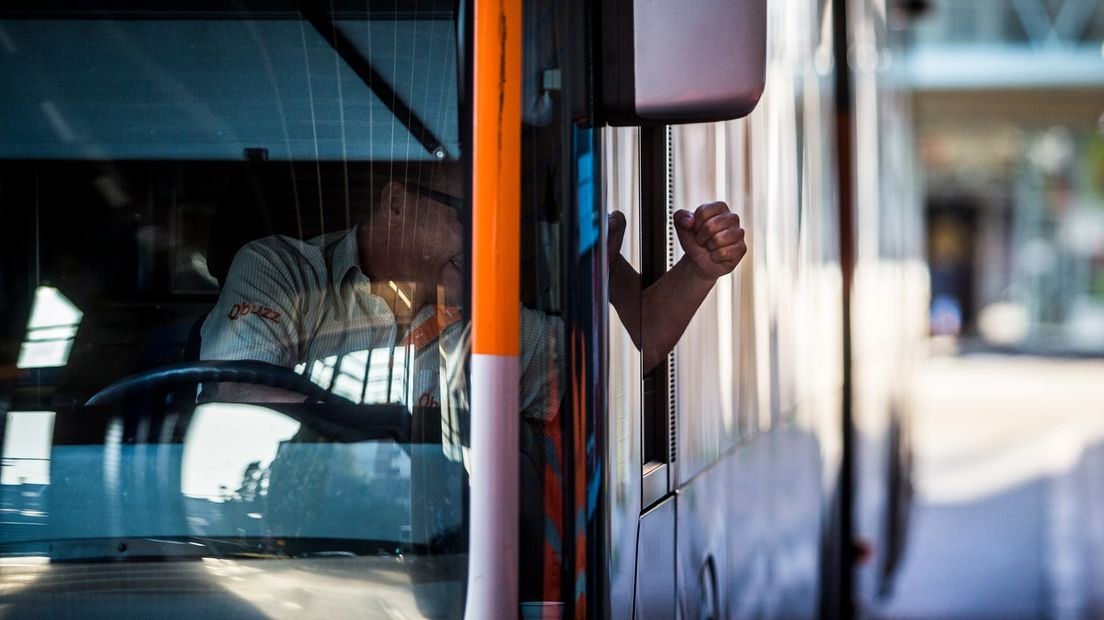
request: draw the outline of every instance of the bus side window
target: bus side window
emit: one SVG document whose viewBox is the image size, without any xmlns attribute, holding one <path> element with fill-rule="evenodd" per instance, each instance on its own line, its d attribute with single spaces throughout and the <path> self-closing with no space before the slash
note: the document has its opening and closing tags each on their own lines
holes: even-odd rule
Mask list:
<svg viewBox="0 0 1104 620">
<path fill-rule="evenodd" d="M 754 317 L 747 302 L 751 297 L 749 261 L 745 260 L 734 272 L 718 279 L 712 291 L 698 310 L 675 350 L 673 407 L 675 411 L 677 436 L 674 445 L 678 459 L 678 481 L 687 480 L 723 454 L 745 434 L 741 421 L 755 404 Z M 744 121 L 676 126 L 671 129 L 671 191 L 673 206 L 694 205 L 718 199 L 726 200 L 747 229 L 745 173 L 741 158 L 745 139 Z M 681 257 L 683 248 L 677 243 L 672 243 L 672 263 Z M 750 251 L 750 259 L 755 261 L 755 253 Z"/>
</svg>

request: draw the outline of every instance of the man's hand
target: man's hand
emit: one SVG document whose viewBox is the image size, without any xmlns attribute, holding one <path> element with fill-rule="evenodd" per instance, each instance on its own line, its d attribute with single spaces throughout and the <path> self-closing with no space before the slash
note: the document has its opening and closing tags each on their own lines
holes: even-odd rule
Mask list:
<svg viewBox="0 0 1104 620">
<path fill-rule="evenodd" d="M 718 201 L 701 205 L 692 213 L 685 210 L 678 210 L 673 215 L 673 221 L 678 238 L 687 258 L 698 276 L 705 280 L 712 281 L 733 271 L 748 250 L 744 240 L 746 232 L 740 226 L 739 216 L 730 211 L 726 203 Z"/>
<path fill-rule="evenodd" d="M 614 265 L 614 258 L 619 254 L 626 230 L 626 219 L 624 214 L 619 211 L 613 211 L 608 216 L 607 258 L 607 264 Z"/>
</svg>

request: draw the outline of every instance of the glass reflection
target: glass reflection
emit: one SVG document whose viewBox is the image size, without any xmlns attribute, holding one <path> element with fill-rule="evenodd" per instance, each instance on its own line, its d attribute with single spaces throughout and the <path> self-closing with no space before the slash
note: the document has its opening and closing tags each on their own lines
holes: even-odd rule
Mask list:
<svg viewBox="0 0 1104 620">
<path fill-rule="evenodd" d="M 0 472 L 0 485 L 48 485 L 50 481 L 50 446 L 55 413 L 51 411 L 9 411 L 6 415 L 3 439 L 3 468 Z"/>
<path fill-rule="evenodd" d="M 319 406 L 210 403 L 198 406 L 190 416 L 136 414 L 105 407 L 84 407 L 58 412 L 8 412 L 3 450 L 2 507 L 5 527 L 0 530 L 0 555 L 43 555 L 56 559 L 79 560 L 126 559 L 124 547 L 143 548 L 149 557 L 202 556 L 298 557 L 324 553 L 355 555 L 419 553 L 456 547 L 463 530 L 461 493 L 466 470 L 454 446 L 455 420 L 438 418 L 432 408 L 419 409 L 413 416 L 397 406 L 370 412 L 357 405 L 336 405 L 327 413 Z M 180 441 L 165 429 L 183 427 Z"/>
<path fill-rule="evenodd" d="M 185 497 L 207 500 L 218 503 L 241 496 L 241 490 L 255 484 L 260 472 L 269 467 L 281 443 L 293 437 L 300 427 L 300 423 L 265 407 L 244 404 L 211 403 L 197 406 L 184 444 L 181 492 Z"/>
<path fill-rule="evenodd" d="M 67 297 L 55 288 L 48 286 L 39 286 L 36 291 L 25 339 L 20 350 L 17 367 L 22 369 L 63 366 L 67 364 L 71 347 L 83 314 Z"/>
<path fill-rule="evenodd" d="M 2 459 L 0 459 L 0 533 L 11 532 L 15 535 L 35 536 L 42 530 L 47 514 L 47 492 L 50 481 L 50 447 L 55 413 L 50 411 L 10 411 L 5 416 Z"/>
</svg>

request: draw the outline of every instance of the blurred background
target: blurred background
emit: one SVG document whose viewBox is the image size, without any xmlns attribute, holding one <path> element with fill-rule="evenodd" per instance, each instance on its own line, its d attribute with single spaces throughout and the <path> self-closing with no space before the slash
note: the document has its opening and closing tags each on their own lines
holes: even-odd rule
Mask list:
<svg viewBox="0 0 1104 620">
<path fill-rule="evenodd" d="M 927 234 L 926 250 L 931 279 L 930 346 L 917 362 L 912 383 L 913 503 L 903 561 L 886 602 L 875 614 L 885 618 L 1104 618 L 1104 2 L 1097 0 L 928 0 L 908 27 L 904 77 L 911 92 L 917 155 Z"/>
</svg>

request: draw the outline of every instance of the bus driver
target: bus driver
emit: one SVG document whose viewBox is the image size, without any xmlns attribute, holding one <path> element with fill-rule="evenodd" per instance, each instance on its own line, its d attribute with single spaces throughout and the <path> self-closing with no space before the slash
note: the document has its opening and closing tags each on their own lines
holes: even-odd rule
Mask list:
<svg viewBox="0 0 1104 620">
<path fill-rule="evenodd" d="M 353 229 L 304 241 L 278 234 L 250 242 L 236 254 L 217 303 L 202 326 L 202 360 L 255 360 L 302 371 L 321 386 L 357 402 L 394 402 L 437 405 L 446 396 L 441 380 L 462 366 L 468 330 L 460 324 L 457 306 L 463 285 L 462 226 L 457 212 L 463 206 L 461 177 L 454 165 L 409 165 L 406 176 L 385 182 L 371 211 Z M 739 219 L 723 201 L 673 213 L 673 222 L 685 256 L 656 282 L 642 291 L 640 276 L 619 253 L 626 225 L 622 212 L 609 215 L 609 296 L 641 354 L 645 373 L 665 358 L 718 278 L 732 272 L 747 251 Z M 562 344 L 561 320 L 521 307 L 521 412 L 527 417 L 546 420 L 554 417 L 559 407 L 558 366 Z M 234 382 L 204 387 L 203 399 L 239 402 L 302 402 L 303 395 L 267 387 Z M 353 360 L 360 369 L 352 373 L 363 385 L 338 381 Z M 371 368 L 382 365 L 386 379 L 373 381 Z"/>
</svg>

